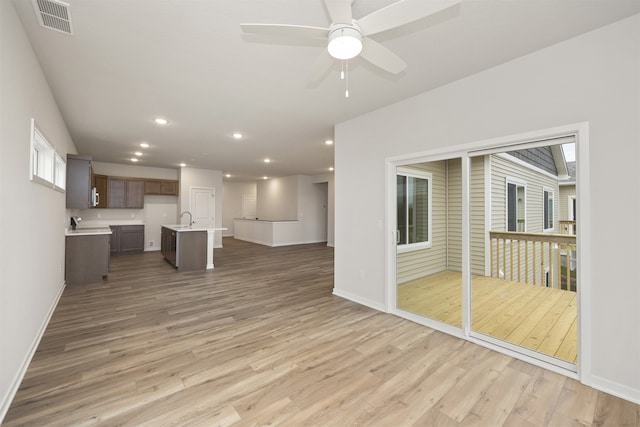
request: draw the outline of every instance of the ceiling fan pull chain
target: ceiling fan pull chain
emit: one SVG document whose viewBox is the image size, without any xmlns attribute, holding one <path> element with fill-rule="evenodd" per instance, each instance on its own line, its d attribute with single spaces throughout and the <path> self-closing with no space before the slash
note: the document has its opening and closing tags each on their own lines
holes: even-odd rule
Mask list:
<svg viewBox="0 0 640 427">
<path fill-rule="evenodd" d="M 341 68 L 342 66 L 341 73 L 341 80 L 344 80 L 345 78 L 345 70 L 344 72 L 345 64 L 345 60 L 341 60 Z"/>
<path fill-rule="evenodd" d="M 349 94 L 348 83 L 349 82 L 348 77 L 348 62 L 349 61 L 345 60 L 345 98 L 349 98 Z"/>
</svg>

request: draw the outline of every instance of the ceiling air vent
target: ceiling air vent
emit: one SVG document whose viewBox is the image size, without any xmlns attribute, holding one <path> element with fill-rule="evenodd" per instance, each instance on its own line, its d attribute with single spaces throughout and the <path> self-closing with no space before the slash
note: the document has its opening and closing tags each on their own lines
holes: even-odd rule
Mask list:
<svg viewBox="0 0 640 427">
<path fill-rule="evenodd" d="M 34 8 L 40 25 L 44 27 L 52 30 L 69 34 L 73 34 L 73 29 L 71 21 L 71 17 L 69 4 L 58 0 L 33 0 Z"/>
</svg>

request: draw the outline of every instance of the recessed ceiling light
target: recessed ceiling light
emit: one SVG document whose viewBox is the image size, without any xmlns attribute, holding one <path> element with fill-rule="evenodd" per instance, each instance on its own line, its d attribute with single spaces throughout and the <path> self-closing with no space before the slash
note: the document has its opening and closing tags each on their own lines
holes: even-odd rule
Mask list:
<svg viewBox="0 0 640 427">
<path fill-rule="evenodd" d="M 327 145 L 331 145 L 335 142 L 332 140 L 326 140 L 325 143 Z"/>
<path fill-rule="evenodd" d="M 267 176 L 263 176 L 263 180 L 267 180 L 269 178 Z"/>
<path fill-rule="evenodd" d="M 187 165 L 184 163 L 180 163 L 179 165 L 180 167 L 184 167 Z"/>
<path fill-rule="evenodd" d="M 159 117 L 154 119 L 154 122 L 159 125 L 165 125 L 169 122 L 165 119 Z"/>
<path fill-rule="evenodd" d="M 334 171 L 334 167 L 329 167 L 329 171 Z"/>
<path fill-rule="evenodd" d="M 266 163 L 270 163 L 271 160 L 269 158 L 265 158 L 264 161 Z"/>
<path fill-rule="evenodd" d="M 233 133 L 233 138 L 236 139 L 241 139 L 243 136 L 243 134 L 238 132 L 234 132 L 236 133 Z"/>
<path fill-rule="evenodd" d="M 231 176 L 231 174 L 226 174 L 225 176 L 228 178 L 232 177 Z"/>
<path fill-rule="evenodd" d="M 141 143 L 140 144 L 139 143 L 140 147 L 144 148 L 148 148 L 149 146 L 149 144 L 147 143 L 143 143 L 145 142 Z"/>
<path fill-rule="evenodd" d="M 133 162 L 138 162 L 138 159 L 136 158 L 131 158 L 130 160 Z"/>
<path fill-rule="evenodd" d="M 133 153 L 137 156 L 142 156 L 143 154 L 142 152 L 138 151 L 137 151 Z"/>
</svg>

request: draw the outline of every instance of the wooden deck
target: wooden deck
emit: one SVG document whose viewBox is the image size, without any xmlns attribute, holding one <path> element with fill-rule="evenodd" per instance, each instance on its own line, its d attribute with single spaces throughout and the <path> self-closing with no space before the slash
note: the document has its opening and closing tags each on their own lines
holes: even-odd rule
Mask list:
<svg viewBox="0 0 640 427">
<path fill-rule="evenodd" d="M 487 277 L 473 275 L 472 280 L 472 330 L 573 363 L 577 361 L 577 340 L 576 293 L 567 291 L 513 282 Z M 461 327 L 461 293 L 462 285 L 461 272 L 444 271 L 436 274 L 401 284 L 398 288 L 398 308 Z"/>
</svg>

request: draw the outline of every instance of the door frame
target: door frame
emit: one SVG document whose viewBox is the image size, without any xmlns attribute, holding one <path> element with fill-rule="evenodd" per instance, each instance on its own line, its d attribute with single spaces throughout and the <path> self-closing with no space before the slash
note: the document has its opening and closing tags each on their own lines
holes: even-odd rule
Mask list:
<svg viewBox="0 0 640 427">
<path fill-rule="evenodd" d="M 386 220 L 385 247 L 386 284 L 385 303 L 386 311 L 398 316 L 466 340 L 575 379 L 591 386 L 592 380 L 590 373 L 592 360 L 591 347 L 591 281 L 589 269 L 591 262 L 590 212 L 582 204 L 588 199 L 589 181 L 589 122 L 581 122 L 562 126 L 483 140 L 456 146 L 392 157 L 385 160 L 386 185 L 385 190 Z M 553 358 L 540 357 L 534 352 L 530 353 L 514 346 L 506 346 L 499 342 L 470 330 L 470 288 L 471 284 L 470 268 L 469 185 L 470 158 L 495 152 L 503 151 L 507 147 L 538 142 L 542 145 L 548 144 L 551 140 L 567 136 L 574 136 L 576 144 L 576 161 L 579 167 L 576 171 L 576 185 L 577 221 L 580 225 L 581 231 L 576 240 L 577 251 L 581 255 L 577 261 L 577 269 L 580 282 L 577 297 L 578 342 L 577 351 L 578 356 L 575 371 L 562 364 L 555 363 Z M 397 309 L 397 282 L 395 230 L 396 214 L 396 168 L 410 164 L 451 159 L 462 158 L 462 280 L 462 329 L 439 321 Z"/>
<path fill-rule="evenodd" d="M 214 228 L 216 220 L 216 194 L 215 187 L 190 186 L 189 189 L 189 210 L 193 215 L 194 209 L 194 205 L 193 190 L 203 190 L 210 191 L 213 196 L 213 215 L 211 221 L 211 226 Z"/>
</svg>

